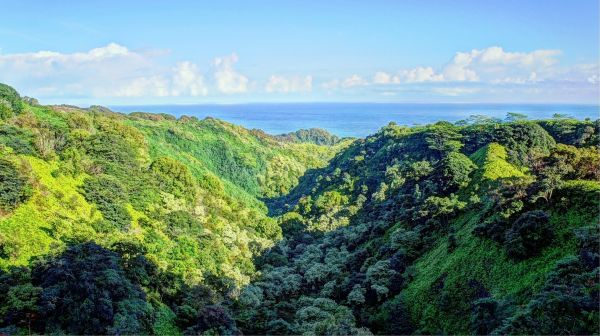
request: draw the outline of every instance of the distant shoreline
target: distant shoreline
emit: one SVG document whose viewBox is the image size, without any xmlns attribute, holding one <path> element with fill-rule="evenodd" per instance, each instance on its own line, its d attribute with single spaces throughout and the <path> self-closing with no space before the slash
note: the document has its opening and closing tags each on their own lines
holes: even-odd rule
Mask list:
<svg viewBox="0 0 600 336">
<path fill-rule="evenodd" d="M 320 128 L 341 137 L 364 137 L 375 132 L 390 122 L 408 126 L 428 124 L 443 121 L 454 122 L 465 119 L 472 115 L 482 115 L 503 119 L 508 112 L 524 113 L 530 119 L 549 119 L 556 113 L 568 115 L 576 119 L 598 119 L 600 106 L 581 104 L 482 104 L 434 103 L 430 104 L 400 103 L 286 103 L 255 104 L 235 104 L 229 105 L 207 104 L 183 105 L 121 105 L 109 106 L 112 110 L 124 113 L 141 112 L 164 113 L 179 117 L 183 115 L 194 116 L 199 118 L 212 117 L 220 119 L 251 129 L 260 129 L 269 134 L 277 135 L 296 131 L 300 129 Z"/>
</svg>

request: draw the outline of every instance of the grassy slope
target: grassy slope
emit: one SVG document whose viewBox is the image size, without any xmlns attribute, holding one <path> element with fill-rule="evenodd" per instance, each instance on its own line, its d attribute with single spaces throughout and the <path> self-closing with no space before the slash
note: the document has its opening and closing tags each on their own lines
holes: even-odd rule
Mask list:
<svg viewBox="0 0 600 336">
<path fill-rule="evenodd" d="M 19 207 L 9 216 L 0 219 L 0 242 L 10 257 L 9 259 L 0 258 L 0 267 L 4 268 L 10 265 L 27 265 L 31 257 L 47 253 L 52 249 L 64 247 L 61 236 L 54 236 L 55 231 L 60 230 L 62 235 L 72 237 L 85 237 L 92 231 L 90 227 L 82 224 L 98 218 L 99 214 L 94 209 L 77 191 L 85 176 L 80 176 L 76 179 L 63 176 L 55 177 L 51 174 L 57 167 L 56 161 L 49 163 L 37 158 L 26 156 L 20 156 L 14 159 L 31 172 L 31 177 L 35 187 L 33 196 L 24 204 Z"/>
<path fill-rule="evenodd" d="M 546 276 L 555 266 L 557 261 L 567 255 L 575 252 L 575 242 L 571 233 L 573 228 L 580 227 L 592 224 L 595 218 L 594 212 L 587 208 L 572 207 L 567 211 L 551 208 L 551 222 L 555 228 L 556 243 L 545 249 L 537 256 L 521 261 L 515 261 L 507 257 L 504 248 L 491 240 L 478 238 L 471 233 L 480 221 L 481 212 L 477 210 L 468 211 L 450 224 L 455 228 L 458 247 L 452 252 L 448 253 L 448 243 L 446 237 L 439 238 L 437 244 L 415 263 L 416 273 L 414 279 L 403 292 L 403 298 L 409 307 L 415 324 L 425 331 L 434 332 L 469 333 L 470 299 L 473 289 L 468 282 L 475 280 L 482 284 L 496 298 L 512 297 L 517 303 L 523 303 L 531 293 L 536 292 L 544 282 Z M 505 149 L 497 144 L 490 144 L 472 155 L 473 160 L 479 167 L 473 182 L 481 184 L 503 177 L 522 176 L 522 172 L 516 167 L 507 162 Z M 440 310 L 440 294 L 435 282 L 444 278 L 443 290 L 453 299 L 453 309 L 446 311 Z M 597 196 L 600 191 L 600 182 L 570 182 L 571 187 L 577 188 L 582 186 L 592 195 Z"/>
</svg>

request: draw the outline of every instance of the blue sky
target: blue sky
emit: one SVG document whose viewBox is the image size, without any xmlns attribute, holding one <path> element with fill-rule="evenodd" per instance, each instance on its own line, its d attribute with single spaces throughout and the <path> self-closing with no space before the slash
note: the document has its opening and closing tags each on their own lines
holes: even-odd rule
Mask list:
<svg viewBox="0 0 600 336">
<path fill-rule="evenodd" d="M 14 86 L 25 95 L 34 96 L 47 103 L 108 104 L 215 103 L 310 101 L 413 102 L 548 102 L 597 103 L 599 89 L 598 66 L 599 53 L 598 0 L 558 1 L 410 1 L 288 1 L 2 1 L 3 15 L 0 25 L 0 80 Z"/>
</svg>

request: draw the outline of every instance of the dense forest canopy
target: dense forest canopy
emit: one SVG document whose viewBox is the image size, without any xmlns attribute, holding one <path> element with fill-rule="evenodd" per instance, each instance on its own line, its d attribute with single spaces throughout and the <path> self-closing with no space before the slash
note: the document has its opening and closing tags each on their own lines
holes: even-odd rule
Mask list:
<svg viewBox="0 0 600 336">
<path fill-rule="evenodd" d="M 0 333 L 135 334 L 307 334 L 311 335 L 388 334 L 598 334 L 599 324 L 599 281 L 600 122 L 567 118 L 533 121 L 513 113 L 504 121 L 478 116 L 458 122 L 406 127 L 392 123 L 365 139 L 340 139 L 316 128 L 274 137 L 217 120 L 144 113 L 120 114 L 103 107 L 43 106 L 0 84 Z"/>
</svg>

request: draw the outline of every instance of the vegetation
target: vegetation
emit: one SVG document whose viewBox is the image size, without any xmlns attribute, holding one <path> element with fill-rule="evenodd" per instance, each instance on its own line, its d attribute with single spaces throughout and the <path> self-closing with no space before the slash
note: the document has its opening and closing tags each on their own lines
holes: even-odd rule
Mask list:
<svg viewBox="0 0 600 336">
<path fill-rule="evenodd" d="M 334 145 L 340 142 L 342 140 L 336 136 L 329 133 L 325 130 L 317 128 L 312 128 L 310 129 L 303 129 L 293 132 L 276 136 L 280 139 L 286 141 L 303 143 L 301 142 L 312 143 L 319 145 Z"/>
<path fill-rule="evenodd" d="M 479 116 L 454 124 L 445 122 L 409 128 L 391 124 L 365 139 L 338 139 L 315 129 L 284 136 L 272 136 L 217 120 L 144 113 L 120 114 L 103 107 L 42 106 L 30 98 L 22 100 L 12 88 L 1 86 L 0 97 L 5 100 L 0 129 L 0 333 L 13 334 L 320 334 L 597 334 L 600 321 L 598 306 L 600 159 L 597 149 L 600 123 L 563 118 L 535 122 L 513 112 L 504 122 Z"/>
</svg>

